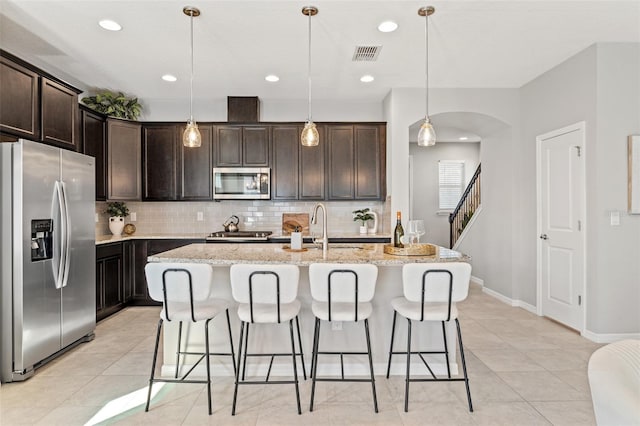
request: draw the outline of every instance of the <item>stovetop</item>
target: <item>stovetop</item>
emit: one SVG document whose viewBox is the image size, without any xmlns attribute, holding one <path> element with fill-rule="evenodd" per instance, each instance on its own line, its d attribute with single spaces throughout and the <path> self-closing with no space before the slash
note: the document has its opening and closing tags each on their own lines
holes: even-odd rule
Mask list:
<svg viewBox="0 0 640 426">
<path fill-rule="evenodd" d="M 233 232 L 220 231 L 209 234 L 206 238 L 207 241 L 266 241 L 272 233 L 272 231 L 237 231 Z"/>
</svg>

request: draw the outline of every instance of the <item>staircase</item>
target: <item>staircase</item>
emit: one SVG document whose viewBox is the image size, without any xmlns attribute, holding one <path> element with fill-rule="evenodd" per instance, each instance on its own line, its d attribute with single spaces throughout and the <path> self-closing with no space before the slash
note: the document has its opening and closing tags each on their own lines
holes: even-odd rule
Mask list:
<svg viewBox="0 0 640 426">
<path fill-rule="evenodd" d="M 449 215 L 450 231 L 450 248 L 453 248 L 462 233 L 481 203 L 481 164 L 479 164 L 474 174 L 454 211 Z"/>
</svg>

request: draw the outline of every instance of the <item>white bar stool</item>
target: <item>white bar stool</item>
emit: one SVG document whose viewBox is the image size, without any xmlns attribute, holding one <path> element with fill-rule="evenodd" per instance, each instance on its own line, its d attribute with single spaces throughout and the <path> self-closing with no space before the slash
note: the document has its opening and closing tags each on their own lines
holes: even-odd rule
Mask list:
<svg viewBox="0 0 640 426">
<path fill-rule="evenodd" d="M 309 265 L 309 274 L 312 303 L 312 311 L 316 318 L 313 343 L 312 372 L 312 386 L 310 404 L 310 411 L 313 411 L 315 387 L 317 381 L 371 382 L 374 407 L 374 412 L 378 412 L 374 373 L 372 359 L 368 319 L 372 312 L 372 306 L 371 301 L 374 297 L 378 271 L 376 265 L 366 264 L 340 264 L 318 263 Z M 354 322 L 363 321 L 368 352 L 319 351 L 321 321 L 349 321 Z M 368 355 L 370 374 L 370 379 L 344 378 L 343 354 L 351 355 Z M 341 378 L 317 378 L 318 354 L 340 355 L 341 369 Z"/>
<path fill-rule="evenodd" d="M 465 381 L 469 412 L 473 410 L 465 359 L 456 303 L 465 300 L 468 294 L 469 283 L 471 274 L 471 265 L 467 263 L 453 262 L 443 263 L 421 263 L 407 264 L 403 266 L 403 287 L 404 297 L 395 298 L 391 302 L 394 312 L 387 373 L 386 377 L 389 378 L 392 355 L 399 354 L 406 354 L 407 360 L 404 411 L 408 412 L 409 388 L 410 382 L 427 381 Z M 439 321 L 442 325 L 444 351 L 411 351 L 411 335 L 412 321 Z M 455 320 L 463 370 L 463 378 L 451 378 L 449 363 L 445 323 L 451 320 Z M 407 319 L 408 329 L 406 352 L 393 351 L 393 347 L 396 319 L 398 313 Z M 444 354 L 447 368 L 447 378 L 437 378 L 424 358 L 422 354 Z M 427 379 L 410 379 L 410 362 L 412 354 L 418 354 L 433 378 Z"/>
<path fill-rule="evenodd" d="M 162 302 L 163 306 L 158 324 L 147 400 L 145 411 L 149 410 L 153 382 L 186 383 L 202 383 L 207 384 L 208 399 L 208 413 L 212 415 L 210 360 L 212 355 L 230 356 L 233 364 L 234 372 L 236 371 L 235 357 L 232 340 L 229 313 L 230 302 L 224 299 L 215 298 L 211 297 L 213 279 L 213 271 L 211 265 L 205 264 L 168 263 L 148 263 L 145 267 L 146 278 L 150 297 L 154 300 Z M 179 321 L 178 344 L 175 375 L 173 379 L 161 378 L 154 377 L 161 332 L 163 321 Z M 211 353 L 209 349 L 209 322 L 222 312 L 226 314 L 228 332 L 231 351 L 227 353 Z M 205 344 L 203 353 L 181 351 L 180 347 L 183 321 L 196 324 L 204 322 Z M 183 377 L 178 379 L 180 355 L 202 355 Z M 206 367 L 206 380 L 185 380 L 204 358 Z"/>
<path fill-rule="evenodd" d="M 239 363 L 236 372 L 236 376 L 232 409 L 232 415 L 235 415 L 238 390 L 238 385 L 267 384 L 295 384 L 298 415 L 301 411 L 296 356 L 300 355 L 304 371 L 304 362 L 298 318 L 301 304 L 297 298 L 299 278 L 299 269 L 297 265 L 265 264 L 235 264 L 230 267 L 230 277 L 232 293 L 234 300 L 239 303 L 238 310 L 238 316 L 241 322 L 240 337 L 238 352 L 238 364 L 244 355 L 242 378 L 240 374 Z M 291 353 L 247 353 L 249 325 L 255 323 L 279 323 L 289 321 L 291 344 Z M 245 369 L 247 356 L 271 356 L 268 372 L 264 381 L 253 381 L 245 380 Z M 275 356 L 292 356 L 293 380 L 268 381 L 272 365 Z M 293 325 L 294 318 L 296 322 L 300 352 L 296 353 Z M 243 356 L 243 339 L 245 348 Z"/>
</svg>

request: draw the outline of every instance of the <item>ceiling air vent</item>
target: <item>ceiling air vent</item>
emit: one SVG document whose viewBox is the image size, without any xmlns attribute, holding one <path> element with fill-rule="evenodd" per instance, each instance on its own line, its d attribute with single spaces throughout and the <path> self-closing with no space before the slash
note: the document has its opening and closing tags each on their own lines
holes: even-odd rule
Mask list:
<svg viewBox="0 0 640 426">
<path fill-rule="evenodd" d="M 356 46 L 356 48 L 352 60 L 355 61 L 376 61 L 382 46 Z"/>
</svg>

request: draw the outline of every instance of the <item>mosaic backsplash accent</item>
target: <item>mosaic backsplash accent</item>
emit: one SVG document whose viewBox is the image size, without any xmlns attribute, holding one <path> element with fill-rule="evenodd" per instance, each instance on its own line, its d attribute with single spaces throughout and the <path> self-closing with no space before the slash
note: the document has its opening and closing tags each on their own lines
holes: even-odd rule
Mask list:
<svg viewBox="0 0 640 426">
<path fill-rule="evenodd" d="M 132 221 L 131 215 L 125 219 L 125 223 L 133 223 L 136 227 L 136 234 L 207 234 L 211 232 L 223 230 L 223 222 L 233 214 L 240 218 L 240 230 L 257 230 L 272 231 L 278 234 L 282 231 L 282 213 L 310 213 L 317 202 L 243 201 L 226 200 L 219 202 L 126 202 L 131 213 L 136 213 L 136 220 Z M 323 204 L 327 207 L 329 236 L 359 233 L 359 222 L 353 222 L 352 210 L 368 207 L 378 214 L 378 233 L 390 234 L 390 197 L 385 202 L 372 201 L 334 202 L 324 201 Z M 96 211 L 98 219 L 96 226 L 96 236 L 110 234 L 108 227 L 108 216 L 105 212 L 106 202 L 96 202 Z M 320 233 L 322 229 L 321 218 L 316 225 L 311 225 L 310 233 Z M 198 213 L 202 213 L 202 220 L 198 220 Z M 369 222 L 369 227 L 374 223 Z"/>
</svg>

